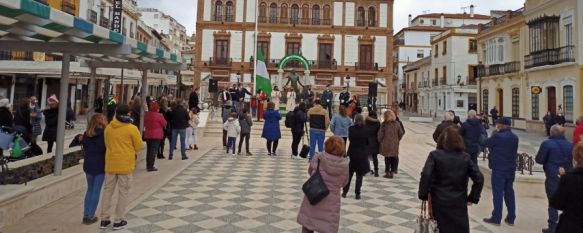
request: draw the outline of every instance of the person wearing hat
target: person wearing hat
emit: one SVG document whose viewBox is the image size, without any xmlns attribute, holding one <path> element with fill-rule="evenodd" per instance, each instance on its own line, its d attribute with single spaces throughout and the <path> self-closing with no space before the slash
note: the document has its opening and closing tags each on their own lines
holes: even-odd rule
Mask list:
<svg viewBox="0 0 583 233">
<path fill-rule="evenodd" d="M 3 99 L 0 99 L 0 127 L 8 127 L 12 128 L 13 126 L 13 116 L 10 109 L 10 103 L 9 99 L 5 98 L 1 98 Z M 0 156 L 2 156 L 3 152 L 1 148 L 0 149 Z"/>
<path fill-rule="evenodd" d="M 492 171 L 491 176 L 494 209 L 490 218 L 483 219 L 484 222 L 495 225 L 500 225 L 502 218 L 503 199 L 506 204 L 508 213 L 504 221 L 508 225 L 513 226 L 516 218 L 515 203 L 515 195 L 513 185 L 515 178 L 516 166 L 519 138 L 512 132 L 510 127 L 511 123 L 510 119 L 505 117 L 500 117 L 496 122 L 496 130 L 491 137 L 484 141 L 485 146 L 489 148 L 490 152 L 489 163 L 489 167 Z"/>
<path fill-rule="evenodd" d="M 332 118 L 332 107 L 333 101 L 332 103 L 333 97 L 333 93 L 330 89 L 330 84 L 328 84 L 327 83 L 326 88 L 322 95 L 321 100 L 322 104 L 329 114 L 329 118 Z"/>
<path fill-rule="evenodd" d="M 51 153 L 54 144 L 56 140 L 57 131 L 58 117 L 58 109 L 59 101 L 54 94 L 49 97 L 47 101 L 49 108 L 44 110 L 43 114 L 45 117 L 45 128 L 43 133 L 42 140 L 47 142 L 47 153 Z"/>
<path fill-rule="evenodd" d="M 340 105 L 345 105 L 343 106 L 348 107 L 349 103 L 348 103 L 350 99 L 350 94 L 348 88 L 349 87 L 345 87 L 343 92 L 339 94 Z"/>
</svg>

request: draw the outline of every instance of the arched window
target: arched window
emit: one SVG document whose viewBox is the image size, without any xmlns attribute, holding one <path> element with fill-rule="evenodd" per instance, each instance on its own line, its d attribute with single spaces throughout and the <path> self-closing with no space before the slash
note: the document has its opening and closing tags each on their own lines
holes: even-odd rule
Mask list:
<svg viewBox="0 0 583 233">
<path fill-rule="evenodd" d="M 270 6 L 269 13 L 269 23 L 277 23 L 277 5 L 276 3 L 272 3 Z"/>
<path fill-rule="evenodd" d="M 225 21 L 230 22 L 234 21 L 233 12 L 233 2 L 231 1 L 227 1 L 229 2 L 226 2 L 225 12 L 226 16 Z"/>
<path fill-rule="evenodd" d="M 371 6 L 368 11 L 368 26 L 374 27 L 375 25 L 376 27 L 376 12 L 375 8 Z"/>
<path fill-rule="evenodd" d="M 261 23 L 265 23 L 267 18 L 267 6 L 265 2 L 260 3 L 259 12 L 258 21 Z"/>
<path fill-rule="evenodd" d="M 284 4 L 281 5 L 280 22 L 280 23 L 285 24 L 289 23 L 288 22 L 288 5 L 284 3 Z"/>
<path fill-rule="evenodd" d="M 222 2 L 220 1 L 216 1 L 215 4 L 215 11 L 214 20 L 217 21 L 222 21 Z"/>
<path fill-rule="evenodd" d="M 302 17 L 302 22 L 300 23 L 305 24 L 310 24 L 309 19 L 309 5 L 305 4 L 302 7 L 302 14 L 301 19 Z"/>
<path fill-rule="evenodd" d="M 364 7 L 359 7 L 357 11 L 357 26 L 365 26 L 365 11 Z"/>
<path fill-rule="evenodd" d="M 320 25 L 320 9 L 319 5 L 314 5 L 312 8 L 312 24 L 315 25 Z"/>
<path fill-rule="evenodd" d="M 330 6 L 328 5 L 324 5 L 323 8 L 323 20 L 322 24 L 327 25 L 331 25 L 331 15 Z"/>
<path fill-rule="evenodd" d="M 291 24 L 299 24 L 299 6 L 297 4 L 293 4 L 291 7 Z"/>
</svg>

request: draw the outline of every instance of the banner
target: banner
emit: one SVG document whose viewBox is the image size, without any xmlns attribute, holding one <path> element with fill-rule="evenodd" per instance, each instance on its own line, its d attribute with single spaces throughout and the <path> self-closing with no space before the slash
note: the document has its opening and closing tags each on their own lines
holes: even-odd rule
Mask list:
<svg viewBox="0 0 583 233">
<path fill-rule="evenodd" d="M 122 0 L 114 0 L 113 3 L 113 12 L 112 21 L 111 30 L 118 33 L 121 33 L 122 15 Z"/>
</svg>

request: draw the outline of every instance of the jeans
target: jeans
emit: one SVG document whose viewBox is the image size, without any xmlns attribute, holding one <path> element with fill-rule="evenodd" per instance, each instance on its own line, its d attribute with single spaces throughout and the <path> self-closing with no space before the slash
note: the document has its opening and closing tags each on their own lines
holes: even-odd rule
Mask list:
<svg viewBox="0 0 583 233">
<path fill-rule="evenodd" d="M 180 148 L 181 154 L 183 158 L 186 158 L 186 151 L 185 138 L 186 130 L 184 129 L 172 129 L 172 132 L 171 145 L 169 149 L 169 158 L 172 158 L 174 149 L 176 148 L 177 141 L 177 137 L 180 136 L 180 142 L 181 146 Z"/>
<path fill-rule="evenodd" d="M 506 205 L 508 213 L 506 218 L 510 223 L 514 223 L 516 217 L 515 208 L 515 195 L 513 187 L 513 183 L 515 178 L 515 171 L 508 172 L 492 171 L 492 178 L 491 178 L 493 197 L 493 203 L 494 209 L 492 213 L 492 219 L 494 222 L 499 224 L 502 219 L 503 198 Z"/>
<path fill-rule="evenodd" d="M 545 189 L 547 197 L 550 204 L 550 199 L 556 190 L 558 186 L 560 178 L 558 177 L 548 177 L 548 175 L 545 181 Z M 557 225 L 559 219 L 558 210 L 554 209 L 549 206 L 548 209 L 548 214 L 549 218 L 548 221 L 548 225 L 550 232 L 550 233 L 554 233 L 556 229 Z"/>
<path fill-rule="evenodd" d="M 267 144 L 266 142 L 267 149 L 269 154 L 274 154 L 275 156 L 276 149 L 277 151 L 278 143 L 279 140 L 267 140 Z"/>
<path fill-rule="evenodd" d="M 243 145 L 243 141 L 245 141 L 246 152 L 248 153 L 250 152 L 249 147 L 249 145 L 250 133 L 241 133 L 240 135 L 240 139 L 238 149 L 239 153 L 241 153 L 242 145 Z"/>
<path fill-rule="evenodd" d="M 147 153 L 146 162 L 147 168 L 153 168 L 154 166 L 155 160 L 158 150 L 158 149 L 160 146 L 160 139 L 146 139 L 147 149 Z"/>
<path fill-rule="evenodd" d="M 186 145 L 191 146 L 192 146 L 196 145 L 197 133 L 197 128 L 189 127 L 187 128 L 186 129 Z"/>
<path fill-rule="evenodd" d="M 111 220 L 111 204 L 114 193 L 116 190 L 118 193 L 118 200 L 115 206 L 115 211 L 116 217 L 114 222 L 119 222 L 124 219 L 125 214 L 128 201 L 129 191 L 130 191 L 132 175 L 106 174 L 105 177 L 102 201 L 101 212 L 101 220 L 104 221 Z"/>
<path fill-rule="evenodd" d="M 386 164 L 385 172 L 391 172 L 398 173 L 398 169 L 399 159 L 398 157 L 385 157 L 385 166 Z M 388 161 L 388 165 L 387 163 Z"/>
<path fill-rule="evenodd" d="M 232 149 L 232 154 L 234 155 L 236 153 L 235 148 L 236 141 L 236 137 L 228 137 L 228 144 L 226 150 L 227 155 L 229 153 L 229 149 Z"/>
<path fill-rule="evenodd" d="M 101 190 L 104 180 L 105 174 L 93 174 L 85 173 L 87 181 L 87 191 L 85 196 L 84 205 L 84 217 L 88 217 L 90 218 L 94 217 L 99 202 Z"/>
<path fill-rule="evenodd" d="M 313 158 L 315 154 L 315 146 L 318 145 L 318 150 L 319 152 L 323 152 L 324 148 L 324 144 L 325 132 L 320 130 L 318 130 L 310 129 L 310 155 L 309 160 L 311 161 Z"/>
<path fill-rule="evenodd" d="M 360 195 L 363 181 L 363 176 L 361 175 L 356 174 L 355 195 Z M 350 172 L 349 175 L 348 181 L 346 185 L 346 186 L 343 187 L 343 193 L 348 193 L 353 175 L 356 173 L 354 172 Z"/>
<path fill-rule="evenodd" d="M 298 154 L 298 147 L 301 139 L 303 135 L 303 133 L 296 132 L 292 132 L 292 145 L 291 143 L 292 151 L 292 155 L 297 156 Z"/>
<path fill-rule="evenodd" d="M 239 101 L 232 100 L 231 103 L 231 105 L 234 111 L 237 112 L 238 102 Z"/>
</svg>

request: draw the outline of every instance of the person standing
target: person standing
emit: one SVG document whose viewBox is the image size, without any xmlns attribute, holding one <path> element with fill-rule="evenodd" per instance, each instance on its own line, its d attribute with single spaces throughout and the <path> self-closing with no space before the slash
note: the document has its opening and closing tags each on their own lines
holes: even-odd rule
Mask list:
<svg viewBox="0 0 583 233">
<path fill-rule="evenodd" d="M 473 162 L 478 163 L 478 156 L 480 152 L 480 138 L 483 132 L 482 127 L 481 121 L 477 118 L 477 114 L 475 110 L 470 110 L 468 113 L 468 119 L 462 125 L 460 130 L 460 134 L 464 140 L 465 148 L 465 152 L 469 154 Z"/>
<path fill-rule="evenodd" d="M 277 155 L 276 151 L 278 146 L 279 139 L 281 138 L 281 133 L 279 121 L 281 120 L 281 116 L 278 111 L 274 111 L 275 105 L 272 101 L 267 104 L 267 109 L 265 113 L 265 122 L 264 127 L 262 133 L 262 137 L 266 139 L 266 144 L 268 152 L 268 156 L 275 156 Z"/>
<path fill-rule="evenodd" d="M 179 99 L 176 99 L 175 103 L 170 113 L 171 121 L 170 119 L 170 124 L 172 131 L 171 140 L 171 144 L 169 150 L 169 155 L 168 159 L 171 160 L 173 159 L 173 153 L 176 147 L 177 141 L 180 135 L 180 151 L 182 156 L 182 160 L 187 160 L 188 158 L 186 154 L 186 144 L 185 140 L 186 128 L 188 127 L 189 117 L 188 113 L 184 106 L 183 100 Z"/>
<path fill-rule="evenodd" d="M 106 149 L 104 135 L 104 131 L 107 125 L 107 118 L 103 115 L 98 113 L 93 115 L 82 138 L 82 148 L 84 155 L 83 169 L 85 173 L 87 182 L 87 189 L 84 201 L 84 213 L 82 223 L 88 225 L 92 224 L 98 221 L 98 219 L 95 214 L 99 201 L 101 191 L 105 175 L 105 165 Z"/>
<path fill-rule="evenodd" d="M 243 141 L 245 141 L 246 155 L 247 156 L 252 156 L 252 153 L 250 152 L 249 143 L 251 128 L 253 124 L 252 122 L 252 118 L 248 113 L 249 110 L 246 108 L 244 108 L 239 116 L 239 124 L 241 128 L 240 139 L 238 147 L 238 154 L 241 155 L 242 153 L 242 149 Z"/>
<path fill-rule="evenodd" d="M 579 142 L 583 133 L 583 116 L 579 116 L 576 122 L 576 127 L 573 133 L 573 138 L 572 136 L 573 141 L 573 145 L 577 145 Z"/>
<path fill-rule="evenodd" d="M 396 118 L 396 114 L 391 110 L 389 110 L 384 113 L 384 120 L 379 129 L 377 133 L 377 136 L 380 147 L 379 148 L 379 153 L 385 157 L 385 174 L 383 177 L 391 179 L 393 178 L 395 174 L 398 174 L 399 154 L 399 145 L 404 133 L 399 123 Z"/>
<path fill-rule="evenodd" d="M 10 109 L 10 103 L 9 99 L 5 98 L 1 98 L 0 100 L 0 129 L 2 128 L 1 127 L 5 127 L 12 128 L 13 126 L 13 117 L 12 113 Z M 2 156 L 3 152 L 2 148 L 0 148 L 0 156 Z"/>
<path fill-rule="evenodd" d="M 315 106 L 309 109 L 307 113 L 309 123 L 310 127 L 309 133 L 310 143 L 310 155 L 309 160 L 311 161 L 313 159 L 315 152 L 315 146 L 318 145 L 319 152 L 325 151 L 323 147 L 326 129 L 329 127 L 330 120 L 327 112 L 323 108 L 319 99 L 315 101 Z"/>
<path fill-rule="evenodd" d="M 130 116 L 130 109 L 128 105 L 122 104 L 116 108 L 116 115 L 110 124 L 106 127 L 104 135 L 106 149 L 105 164 L 105 177 L 101 210 L 101 218 L 100 229 L 107 229 L 111 223 L 111 202 L 114 194 L 114 190 L 117 190 L 117 194 L 118 200 L 115 206 L 115 218 L 113 222 L 113 230 L 123 229 L 128 223 L 124 218 L 126 211 L 131 184 L 132 174 L 135 168 L 137 154 L 139 150 L 143 149 L 144 145 L 138 128 L 132 124 L 132 120 Z"/>
<path fill-rule="evenodd" d="M 100 95 L 95 99 L 94 106 L 94 111 L 97 113 L 103 113 L 103 109 L 104 103 L 103 97 L 104 96 Z M 36 100 L 36 97 L 35 98 Z"/>
<path fill-rule="evenodd" d="M 157 102 L 151 102 L 149 111 L 144 116 L 144 138 L 146 142 L 147 146 L 146 166 L 148 173 L 159 170 L 154 166 L 157 152 L 161 142 L 164 138 L 164 133 L 167 126 L 167 123 L 162 114 L 158 112 L 159 110 L 159 106 Z"/>
<path fill-rule="evenodd" d="M 564 127 L 564 126 L 566 122 L 566 121 L 565 117 L 563 113 L 559 111 L 557 115 L 555 116 L 554 123 L 560 125 Z"/>
<path fill-rule="evenodd" d="M 294 109 L 293 116 L 293 125 L 291 129 L 292 135 L 292 145 L 291 143 L 292 151 L 292 158 L 297 159 L 302 159 L 299 157 L 298 148 L 299 144 L 302 138 L 305 134 L 305 128 L 307 120 L 306 107 L 305 103 L 300 103 L 299 106 Z"/>
<path fill-rule="evenodd" d="M 230 104 L 232 108 L 236 112 L 237 112 L 237 108 L 239 101 L 239 92 L 236 84 L 233 84 L 231 88 L 228 89 L 228 91 L 230 95 L 231 99 L 231 103 Z"/>
<path fill-rule="evenodd" d="M 333 101 L 332 101 L 334 96 L 333 92 L 330 89 L 330 84 L 328 84 L 327 83 L 326 88 L 322 94 L 322 96 L 321 100 L 323 104 L 327 110 L 329 115 L 329 118 L 332 118 L 332 109 Z"/>
<path fill-rule="evenodd" d="M 428 156 L 421 174 L 418 196 L 421 200 L 428 201 L 431 194 L 431 204 L 433 207 L 433 215 L 438 224 L 439 232 L 469 233 L 470 229 L 468 213 L 468 206 L 479 203 L 481 192 L 483 187 L 484 179 L 477 165 L 473 162 L 468 154 L 464 152 L 464 141 L 456 128 L 447 128 L 440 136 L 438 140 L 443 145 L 443 149 L 433 150 Z M 472 180 L 471 190 L 468 196 L 468 179 Z"/>
<path fill-rule="evenodd" d="M 133 124 L 137 127 L 141 126 L 140 125 L 140 112 L 141 108 L 143 108 L 140 96 L 136 95 L 133 99 L 130 104 L 131 108 L 131 116 L 133 120 Z"/>
<path fill-rule="evenodd" d="M 374 169 L 374 176 L 377 177 L 379 176 L 378 172 L 379 168 L 378 159 L 379 150 L 378 133 L 381 125 L 376 112 L 372 111 L 368 115 L 365 120 L 365 124 L 367 128 L 369 133 L 368 148 L 367 147 L 368 155 L 372 158 Z"/>
<path fill-rule="evenodd" d="M 238 114 L 240 114 L 244 108 L 250 109 L 248 105 L 250 97 L 249 99 L 248 96 L 252 95 L 243 85 L 239 83 L 237 86 L 237 94 L 239 102 L 239 106 L 237 106 Z"/>
<path fill-rule="evenodd" d="M 556 190 L 549 200 L 551 208 L 562 211 L 556 230 L 556 233 L 566 233 L 583 232 L 583 223 L 582 219 L 583 213 L 583 200 L 581 197 L 583 194 L 583 143 L 578 143 L 574 148 L 572 153 L 573 159 L 573 165 L 574 169 L 567 171 L 564 169 L 560 169 L 560 180 Z"/>
<path fill-rule="evenodd" d="M 545 116 L 543 117 L 543 121 L 545 125 L 546 132 L 546 136 L 550 136 L 550 128 L 555 124 L 556 118 L 551 112 L 547 112 Z"/>
<path fill-rule="evenodd" d="M 559 125 L 553 125 L 550 130 L 551 137 L 542 143 L 536 156 L 535 160 L 538 164 L 542 164 L 544 169 L 546 178 L 545 183 L 545 189 L 549 203 L 552 196 L 559 184 L 559 172 L 561 169 L 568 170 L 572 169 L 572 162 L 573 158 L 572 154 L 573 146 L 570 142 L 568 142 L 564 135 L 565 131 L 563 127 Z M 556 228 L 559 220 L 558 211 L 548 206 L 548 227 L 542 230 L 543 233 L 555 233 Z"/>
<path fill-rule="evenodd" d="M 340 93 L 339 97 L 340 105 L 345 105 L 343 106 L 347 107 L 349 106 L 350 94 L 348 90 L 348 87 L 345 87 L 343 92 L 341 93 Z"/>
<path fill-rule="evenodd" d="M 219 99 L 221 103 L 221 107 L 230 106 L 232 102 L 231 103 L 232 97 L 229 91 L 230 90 L 227 90 L 223 89 L 219 94 Z"/>
<path fill-rule="evenodd" d="M 232 111 L 230 105 L 227 105 L 222 108 L 221 118 L 222 116 L 222 121 L 223 125 L 228 121 L 228 117 L 229 118 Z M 227 142 L 228 144 L 227 130 L 225 129 L 223 129 L 223 135 L 222 139 L 223 141 L 223 145 L 224 149 L 227 149 Z"/>
<path fill-rule="evenodd" d="M 360 106 L 360 104 L 356 95 L 353 95 L 351 99 L 348 101 L 347 114 L 350 118 L 354 118 L 355 115 L 361 113 Z"/>
<path fill-rule="evenodd" d="M 114 118 L 117 106 L 117 101 L 115 97 L 116 96 L 110 95 L 107 104 L 107 114 L 108 122 L 111 122 L 113 119 Z M 55 98 L 56 100 L 56 95 Z"/>
<path fill-rule="evenodd" d="M 257 93 L 257 103 L 258 101 L 257 108 L 258 108 L 257 113 L 257 121 L 259 121 L 259 122 L 264 118 L 265 106 L 265 102 L 267 99 L 267 97 L 265 93 L 262 89 L 259 89 Z"/>
<path fill-rule="evenodd" d="M 186 142 L 189 150 L 198 150 L 197 143 L 197 129 L 198 125 L 200 122 L 200 120 L 198 116 L 198 112 L 197 108 L 191 108 L 189 112 L 189 116 L 190 118 L 189 122 L 189 126 L 186 130 Z"/>
<path fill-rule="evenodd" d="M 297 99 L 296 92 L 291 88 L 289 88 L 287 92 L 287 98 L 286 111 L 294 111 L 296 107 L 296 97 Z"/>
<path fill-rule="evenodd" d="M 30 107 L 30 119 L 32 126 L 32 130 L 31 141 L 29 141 L 33 144 L 37 144 L 37 137 L 42 134 L 42 132 L 41 121 L 43 117 L 41 112 L 38 106 L 37 99 L 35 96 L 33 96 L 29 98 L 30 104 L 29 109 Z"/>
<path fill-rule="evenodd" d="M 160 104 L 159 113 L 163 115 L 164 118 L 167 123 L 165 129 L 164 127 L 164 132 L 162 140 L 161 139 L 157 157 L 159 159 L 165 159 L 164 154 L 163 156 L 165 144 L 166 139 L 168 139 L 168 145 L 170 145 L 171 137 L 171 131 L 170 122 L 171 118 L 169 105 L 166 97 L 162 97 L 161 99 L 160 97 Z"/>
<path fill-rule="evenodd" d="M 18 105 L 15 109 L 14 117 L 13 122 L 14 120 L 14 129 L 22 133 L 22 138 L 27 142 L 31 142 L 32 130 L 30 106 L 30 100 L 26 98 L 19 101 Z"/>
<path fill-rule="evenodd" d="M 498 119 L 498 113 L 499 113 L 495 105 L 490 111 L 490 114 L 492 118 L 493 126 L 496 126 L 496 123 Z"/>
<path fill-rule="evenodd" d="M 454 115 L 450 112 L 446 112 L 444 116 L 444 120 L 437 126 L 432 136 L 434 140 L 437 144 L 438 140 L 438 139 L 442 132 L 447 128 L 451 126 L 455 126 L 456 124 L 455 125 L 453 121 L 454 119 Z M 439 150 L 440 145 L 438 143 L 437 146 Z"/>
<path fill-rule="evenodd" d="M 197 92 L 199 88 L 198 87 L 194 87 L 193 91 L 190 93 L 189 97 L 188 108 L 191 109 L 196 108 L 198 113 L 200 111 L 199 102 L 199 97 Z"/>
<path fill-rule="evenodd" d="M 47 153 L 51 153 L 54 144 L 56 140 L 57 129 L 58 119 L 58 106 L 59 102 L 56 96 L 54 94 L 49 97 L 47 101 L 49 108 L 44 110 L 43 114 L 45 117 L 45 128 L 43 133 L 42 140 L 47 142 Z"/>
<path fill-rule="evenodd" d="M 280 105 L 280 100 L 282 96 L 280 90 L 279 92 L 278 86 L 274 86 L 273 91 L 271 93 L 271 102 L 273 102 L 275 106 L 275 110 L 278 111 L 279 111 Z"/>
<path fill-rule="evenodd" d="M 235 157 L 236 153 L 235 149 L 237 136 L 241 133 L 241 128 L 239 124 L 238 117 L 236 112 L 231 112 L 226 122 L 224 123 L 223 128 L 227 133 L 228 140 L 226 149 L 226 153 L 227 157 L 229 154 L 229 150 L 232 150 L 232 156 Z"/>
<path fill-rule="evenodd" d="M 502 218 L 502 210 L 503 198 L 508 210 L 508 214 L 504 220 L 508 225 L 513 226 L 516 218 L 515 203 L 515 194 L 513 184 L 515 179 L 517 155 L 518 150 L 519 138 L 511 131 L 510 127 L 511 123 L 509 118 L 501 117 L 496 122 L 496 126 L 497 130 L 484 142 L 485 146 L 489 148 L 490 152 L 489 157 L 489 167 L 492 171 L 491 179 L 492 187 L 494 208 L 491 217 L 483 219 L 484 222 L 496 225 L 500 225 Z"/>
<path fill-rule="evenodd" d="M 349 176 L 347 184 L 344 186 L 342 196 L 345 198 L 349 190 L 351 181 L 356 172 L 355 195 L 355 199 L 360 201 L 361 197 L 361 190 L 363 178 L 370 170 L 370 165 L 368 159 L 367 146 L 368 148 L 368 135 L 369 133 L 367 127 L 365 127 L 365 122 L 363 116 L 358 113 L 355 117 L 355 125 L 349 128 L 349 138 L 350 142 L 347 154 L 350 159 L 349 166 Z"/>
<path fill-rule="evenodd" d="M 341 205 L 340 192 L 341 188 L 345 186 L 348 180 L 349 160 L 345 155 L 346 153 L 345 145 L 340 137 L 332 136 L 326 142 L 326 149 L 324 153 L 319 153 L 310 163 L 308 170 L 310 176 L 319 171 L 323 179 L 326 186 L 330 192 L 325 198 L 315 205 L 311 205 L 308 200 L 304 197 L 298 214 L 297 221 L 302 227 L 302 233 L 325 232 L 338 232 L 340 221 L 340 215 Z"/>
<path fill-rule="evenodd" d="M 349 126 L 350 128 L 353 124 L 352 119 L 349 117 L 347 115 L 346 107 L 342 106 L 339 106 L 339 113 L 335 115 L 332 119 L 330 123 L 330 129 L 336 137 L 337 136 L 341 137 L 344 139 L 345 143 L 346 144 L 348 136 Z"/>
</svg>

